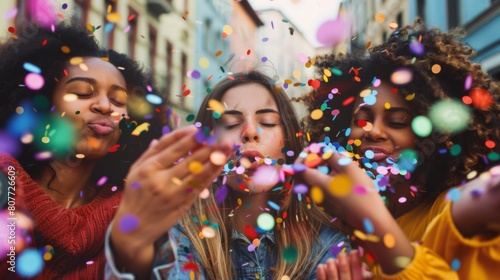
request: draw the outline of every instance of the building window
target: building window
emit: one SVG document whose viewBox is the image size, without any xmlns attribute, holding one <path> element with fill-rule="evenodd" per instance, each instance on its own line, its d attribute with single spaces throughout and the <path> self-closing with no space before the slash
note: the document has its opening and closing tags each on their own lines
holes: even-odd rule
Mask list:
<svg viewBox="0 0 500 280">
<path fill-rule="evenodd" d="M 448 17 L 448 29 L 450 29 L 458 26 L 459 24 L 459 11 L 460 13 L 459 6 L 456 2 L 455 0 L 449 0 L 447 1 Z"/>
<path fill-rule="evenodd" d="M 403 13 L 401 12 L 399 13 L 398 14 L 396 20 L 397 23 L 399 28 L 403 27 Z"/>
<path fill-rule="evenodd" d="M 155 72 L 155 60 L 156 56 L 157 36 L 157 31 L 154 27 L 150 25 L 149 28 L 149 41 L 150 39 L 149 46 L 149 59 L 150 57 L 149 65 L 150 71 L 154 76 Z"/>
<path fill-rule="evenodd" d="M 80 22 L 84 25 L 86 25 L 88 18 L 89 1 L 83 0 L 75 0 L 74 15 L 75 13 L 76 17 L 80 19 Z"/>
<path fill-rule="evenodd" d="M 25 3 L 25 0 L 17 0 L 17 2 L 16 6 L 18 10 L 17 16 L 14 19 L 14 26 L 18 26 L 22 24 L 27 21 L 28 15 L 28 9 Z"/>
<path fill-rule="evenodd" d="M 166 46 L 167 46 L 166 53 L 166 82 L 165 89 L 167 98 L 169 99 L 171 92 L 173 77 L 172 78 L 173 58 L 173 45 L 171 42 L 167 41 Z"/>
<path fill-rule="evenodd" d="M 211 30 L 211 20 L 207 18 L 208 19 L 205 19 L 204 29 L 203 36 L 204 49 L 209 52 L 213 51 L 213 47 L 211 43 L 210 42 L 211 36 L 210 38 Z"/>
<path fill-rule="evenodd" d="M 103 21 L 104 25 L 102 28 L 102 46 L 109 49 L 112 49 L 114 45 L 114 35 L 116 26 L 115 23 L 107 22 L 106 16 L 107 16 L 108 7 L 111 5 L 111 9 L 109 10 L 113 10 L 113 4 L 111 0 L 105 0 L 104 2 L 104 6 Z"/>
<path fill-rule="evenodd" d="M 137 11 L 130 7 L 129 8 L 129 18 L 133 13 L 135 16 L 133 19 L 128 22 L 129 26 L 128 35 L 128 54 L 131 58 L 135 58 L 135 47 L 137 39 L 138 29 L 138 21 L 139 15 Z"/>
<path fill-rule="evenodd" d="M 187 67 L 187 56 L 185 52 L 182 52 L 181 57 L 181 74 L 180 72 L 181 78 L 181 82 L 182 86 L 186 85 L 187 77 L 186 79 Z M 181 105 L 184 106 L 185 102 L 185 97 L 182 96 L 182 92 L 181 95 Z"/>
<path fill-rule="evenodd" d="M 423 18 L 424 20 L 425 18 L 425 0 L 417 0 L 417 15 Z"/>
</svg>

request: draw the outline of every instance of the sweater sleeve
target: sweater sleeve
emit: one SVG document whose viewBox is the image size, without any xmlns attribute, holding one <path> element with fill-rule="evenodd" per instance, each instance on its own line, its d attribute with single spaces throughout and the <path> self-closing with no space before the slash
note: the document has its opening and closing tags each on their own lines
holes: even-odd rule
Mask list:
<svg viewBox="0 0 500 280">
<path fill-rule="evenodd" d="M 445 262 L 451 265 L 456 269 L 461 279 L 489 279 L 494 275 L 500 275 L 500 235 L 492 239 L 487 239 L 482 236 L 475 236 L 471 238 L 466 238 L 462 236 L 454 224 L 451 212 L 451 203 L 448 203 L 444 211 L 434 219 L 428 227 L 423 240 L 423 245 L 430 249 L 443 258 Z"/>
<path fill-rule="evenodd" d="M 415 250 L 415 254 L 413 260 L 401 271 L 395 274 L 389 275 L 383 273 L 379 265 L 376 266 L 374 271 L 377 279 L 397 280 L 420 279 L 430 279 L 457 280 L 459 279 L 456 271 L 452 270 L 451 268 L 443 259 L 430 249 L 420 245 L 413 243 Z"/>
</svg>

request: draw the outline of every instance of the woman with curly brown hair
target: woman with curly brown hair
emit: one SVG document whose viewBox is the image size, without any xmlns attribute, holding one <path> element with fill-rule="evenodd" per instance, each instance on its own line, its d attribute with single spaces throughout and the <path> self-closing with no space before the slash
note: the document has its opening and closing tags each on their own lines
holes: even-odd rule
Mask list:
<svg viewBox="0 0 500 280">
<path fill-rule="evenodd" d="M 483 279 L 500 272 L 496 265 L 500 260 L 500 241 L 498 225 L 500 218 L 500 190 L 498 168 L 491 167 L 499 161 L 500 126 L 499 91 L 480 67 L 469 60 L 474 51 L 458 41 L 459 31 L 446 33 L 436 29 L 425 30 L 423 22 L 418 18 L 414 25 L 405 27 L 395 32 L 386 43 L 372 48 L 367 58 L 351 55 L 331 55 L 318 59 L 318 72 L 322 74 L 324 82 L 320 87 L 304 98 L 311 113 L 307 120 L 309 139 L 313 142 L 324 142 L 324 146 L 346 154 L 355 159 L 364 172 L 338 155 L 330 156 L 326 161 L 332 172 L 327 175 L 311 167 L 299 175 L 310 185 L 322 187 L 325 192 L 325 210 L 338 215 L 356 229 L 355 234 L 363 245 L 378 261 L 377 273 L 381 278 L 400 279 L 428 278 L 467 279 L 472 277 Z M 335 175 L 339 173 L 347 175 L 347 181 L 339 181 Z M 423 245 L 412 245 L 409 241 L 423 241 Z M 320 267 L 319 274 L 325 275 L 325 267 Z M 478 179 L 465 183 L 479 174 Z M 303 156 L 299 163 L 308 162 Z"/>
</svg>

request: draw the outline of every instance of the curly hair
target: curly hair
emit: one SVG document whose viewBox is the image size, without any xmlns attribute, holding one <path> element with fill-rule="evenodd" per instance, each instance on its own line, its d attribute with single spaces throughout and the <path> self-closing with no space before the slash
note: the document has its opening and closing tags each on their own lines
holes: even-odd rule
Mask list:
<svg viewBox="0 0 500 280">
<path fill-rule="evenodd" d="M 112 50 L 101 49 L 94 37 L 74 18 L 60 23 L 52 30 L 45 29 L 33 22 L 27 22 L 17 28 L 18 32 L 0 44 L 0 94 L 2 101 L 0 107 L 0 130 L 9 133 L 8 126 L 12 116 L 16 115 L 16 108 L 28 104 L 36 114 L 35 121 L 50 114 L 52 96 L 59 79 L 63 76 L 69 60 L 74 57 L 97 57 L 107 61 L 117 67 L 124 78 L 129 96 L 144 101 L 145 94 L 152 93 L 159 94 L 150 75 L 146 74 L 142 67 L 139 63 L 125 55 Z M 120 146 L 119 150 L 104 157 L 99 161 L 92 178 L 108 175 L 108 182 L 122 186 L 125 175 L 133 161 L 148 147 L 150 141 L 161 136 L 163 127 L 169 126 L 164 115 L 166 109 L 163 103 L 150 110 L 150 114 L 134 114 L 134 110 L 129 110 L 129 118 L 121 120 L 119 126 L 122 132 L 119 142 Z M 20 154 L 15 156 L 30 175 L 36 174 L 44 163 L 33 158 L 37 151 L 34 145 L 28 144 L 22 144 Z M 34 90 L 24 85 L 25 76 L 30 72 L 25 68 L 27 62 L 41 69 L 40 73 L 44 81 L 43 87 L 38 90 Z M 136 136 L 130 134 L 137 125 L 146 121 L 150 123 L 149 131 Z M 41 124 L 35 124 L 32 132 L 41 128 Z"/>
<path fill-rule="evenodd" d="M 411 178 L 427 191 L 427 197 L 431 201 L 445 190 L 458 185 L 467 180 L 467 174 L 473 171 L 482 172 L 499 159 L 500 122 L 499 91 L 488 75 L 481 70 L 481 66 L 472 62 L 469 58 L 476 53 L 458 40 L 463 36 L 463 30 L 457 29 L 447 32 L 434 28 L 427 30 L 422 20 L 418 17 L 414 23 L 395 31 L 385 43 L 371 48 L 366 56 L 345 54 L 337 55 L 332 54 L 318 58 L 317 70 L 320 75 L 331 72 L 330 76 L 324 76 L 321 86 L 300 99 L 306 103 L 310 112 L 321 108 L 323 115 L 314 119 L 310 115 L 305 117 L 304 123 L 313 142 L 335 139 L 335 145 L 350 148 L 344 132 L 351 126 L 353 110 L 353 98 L 364 88 L 370 87 L 375 77 L 389 84 L 406 99 L 410 107 L 416 115 L 427 115 L 430 107 L 439 100 L 448 99 L 465 100 L 477 89 L 487 93 L 493 102 L 488 107 L 471 105 L 471 116 L 467 129 L 459 133 L 443 133 L 435 130 L 427 137 L 418 137 L 415 149 L 419 155 L 419 165 Z M 397 85 L 391 82 L 391 74 L 402 68 L 410 70 L 412 74 L 412 81 L 403 85 Z M 449 152 L 443 152 L 457 145 L 461 146 L 461 152 L 454 156 Z M 441 71 L 431 71 L 432 67 L 437 64 L 441 67 Z M 485 145 L 488 140 L 497 144 L 492 148 Z M 336 112 L 334 118 L 327 112 Z"/>
</svg>

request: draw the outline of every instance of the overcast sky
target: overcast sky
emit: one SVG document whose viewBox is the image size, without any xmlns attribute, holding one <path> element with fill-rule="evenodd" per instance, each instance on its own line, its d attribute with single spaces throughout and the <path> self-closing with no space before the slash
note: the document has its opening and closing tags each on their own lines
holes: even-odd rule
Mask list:
<svg viewBox="0 0 500 280">
<path fill-rule="evenodd" d="M 274 8 L 281 11 L 286 16 L 289 21 L 293 23 L 312 45 L 316 47 L 321 45 L 316 38 L 317 30 L 321 24 L 329 20 L 335 19 L 337 17 L 340 0 L 249 0 L 249 2 L 256 11 Z"/>
</svg>

